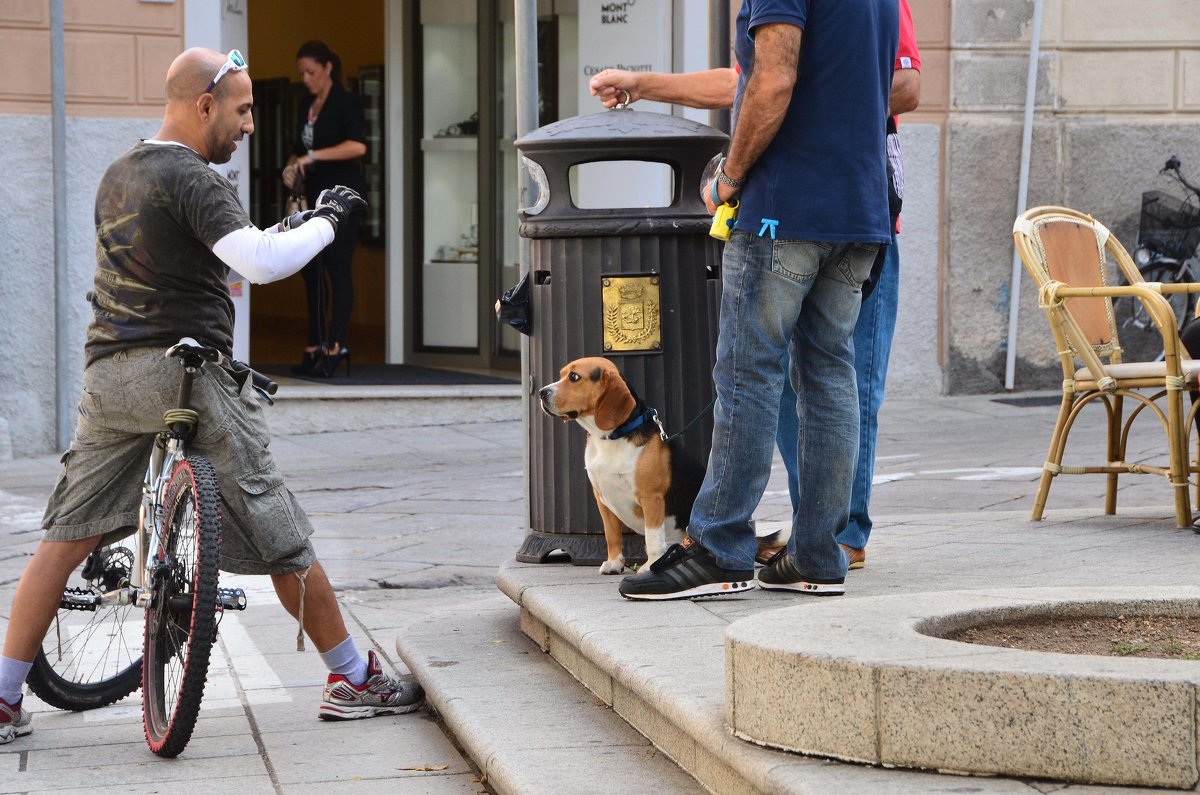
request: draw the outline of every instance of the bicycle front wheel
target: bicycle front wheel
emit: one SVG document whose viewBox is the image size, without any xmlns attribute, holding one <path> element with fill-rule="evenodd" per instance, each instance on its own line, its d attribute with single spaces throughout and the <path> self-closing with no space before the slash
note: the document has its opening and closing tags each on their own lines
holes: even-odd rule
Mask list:
<svg viewBox="0 0 1200 795">
<path fill-rule="evenodd" d="M 146 614 L 143 657 L 143 713 L 145 734 L 151 751 L 163 757 L 175 757 L 186 747 L 196 724 L 216 629 L 220 527 L 220 497 L 215 473 L 209 461 L 196 457 L 179 461 L 172 474 L 163 507 L 164 515 L 162 544 L 156 559 L 151 561 L 151 603 Z"/>
<path fill-rule="evenodd" d="M 80 711 L 98 708 L 118 701 L 136 690 L 142 682 L 141 656 L 142 612 L 129 604 L 106 606 L 80 607 L 87 601 L 124 586 L 135 563 L 133 550 L 120 542 L 95 549 L 68 584 L 61 606 L 44 640 L 26 680 L 31 690 L 42 700 L 59 709 Z"/>
</svg>

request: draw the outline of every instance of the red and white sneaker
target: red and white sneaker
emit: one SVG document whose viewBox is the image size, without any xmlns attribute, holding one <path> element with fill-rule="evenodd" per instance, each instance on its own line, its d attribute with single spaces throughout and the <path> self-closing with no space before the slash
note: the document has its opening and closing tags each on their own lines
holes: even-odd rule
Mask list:
<svg viewBox="0 0 1200 795">
<path fill-rule="evenodd" d="M 10 704 L 0 698 L 0 745 L 11 743 L 19 736 L 24 736 L 32 733 L 31 716 L 22 706 L 23 698 L 15 704 Z"/>
<path fill-rule="evenodd" d="M 385 674 L 374 651 L 368 651 L 368 678 L 360 685 L 355 685 L 340 674 L 330 674 L 323 692 L 322 704 L 319 709 L 319 718 L 326 720 L 353 720 L 383 715 L 407 713 L 419 709 L 424 701 L 424 691 L 416 681 L 407 682 Z"/>
</svg>

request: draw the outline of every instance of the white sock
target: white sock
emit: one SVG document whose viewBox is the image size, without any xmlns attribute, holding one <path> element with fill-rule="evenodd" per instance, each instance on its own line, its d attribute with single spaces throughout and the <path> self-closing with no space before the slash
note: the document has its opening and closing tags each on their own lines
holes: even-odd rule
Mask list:
<svg viewBox="0 0 1200 795">
<path fill-rule="evenodd" d="M 0 699 L 11 705 L 18 703 L 22 697 L 22 687 L 32 666 L 32 662 L 27 662 L 4 656 L 0 656 Z"/>
<path fill-rule="evenodd" d="M 352 637 L 348 636 L 346 640 L 329 650 L 319 654 L 330 672 L 344 677 L 355 685 L 360 685 L 367 680 L 368 663 L 366 658 L 362 655 Z"/>
</svg>

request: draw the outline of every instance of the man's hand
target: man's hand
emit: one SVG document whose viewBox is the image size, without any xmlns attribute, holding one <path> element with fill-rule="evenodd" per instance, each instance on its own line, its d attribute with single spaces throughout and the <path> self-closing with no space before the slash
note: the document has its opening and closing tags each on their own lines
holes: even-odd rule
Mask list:
<svg viewBox="0 0 1200 795">
<path fill-rule="evenodd" d="M 295 189 L 299 173 L 295 164 L 290 164 L 285 166 L 282 172 L 282 180 L 284 185 L 290 190 Z"/>
<path fill-rule="evenodd" d="M 321 217 L 329 219 L 333 225 L 336 233 L 337 228 L 341 222 L 352 213 L 366 208 L 367 202 L 355 191 L 345 186 L 339 185 L 333 188 L 324 190 L 319 194 L 312 212 L 312 217 Z"/>
<path fill-rule="evenodd" d="M 628 105 L 642 97 L 639 82 L 639 73 L 616 69 L 606 69 L 591 78 L 589 82 L 589 90 L 592 95 L 597 97 L 606 108 L 612 108 L 619 104 Z"/>
<path fill-rule="evenodd" d="M 737 191 L 730 186 L 718 181 L 715 178 L 707 183 L 702 190 L 702 194 L 707 210 L 710 215 L 715 215 L 718 207 L 721 204 L 728 203 L 729 199 L 733 197 Z M 716 183 L 716 189 L 720 202 L 714 203 L 713 198 L 713 193 L 714 183 Z"/>
</svg>

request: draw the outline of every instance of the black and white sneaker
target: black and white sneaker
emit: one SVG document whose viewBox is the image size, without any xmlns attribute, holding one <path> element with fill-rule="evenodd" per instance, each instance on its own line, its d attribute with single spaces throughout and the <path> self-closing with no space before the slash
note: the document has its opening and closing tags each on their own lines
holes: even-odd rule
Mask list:
<svg viewBox="0 0 1200 795">
<path fill-rule="evenodd" d="M 801 571 L 791 556 L 785 553 L 774 557 L 770 563 L 758 572 L 758 585 L 764 589 L 793 591 L 816 596 L 839 596 L 845 594 L 844 578 L 829 579 L 808 577 Z"/>
<path fill-rule="evenodd" d="M 753 569 L 744 570 L 730 570 L 720 567 L 714 557 L 703 546 L 687 538 L 684 543 L 673 545 L 645 571 L 624 578 L 619 586 L 620 595 L 633 600 L 669 600 L 711 596 L 722 596 L 752 589 L 755 585 Z"/>
</svg>

